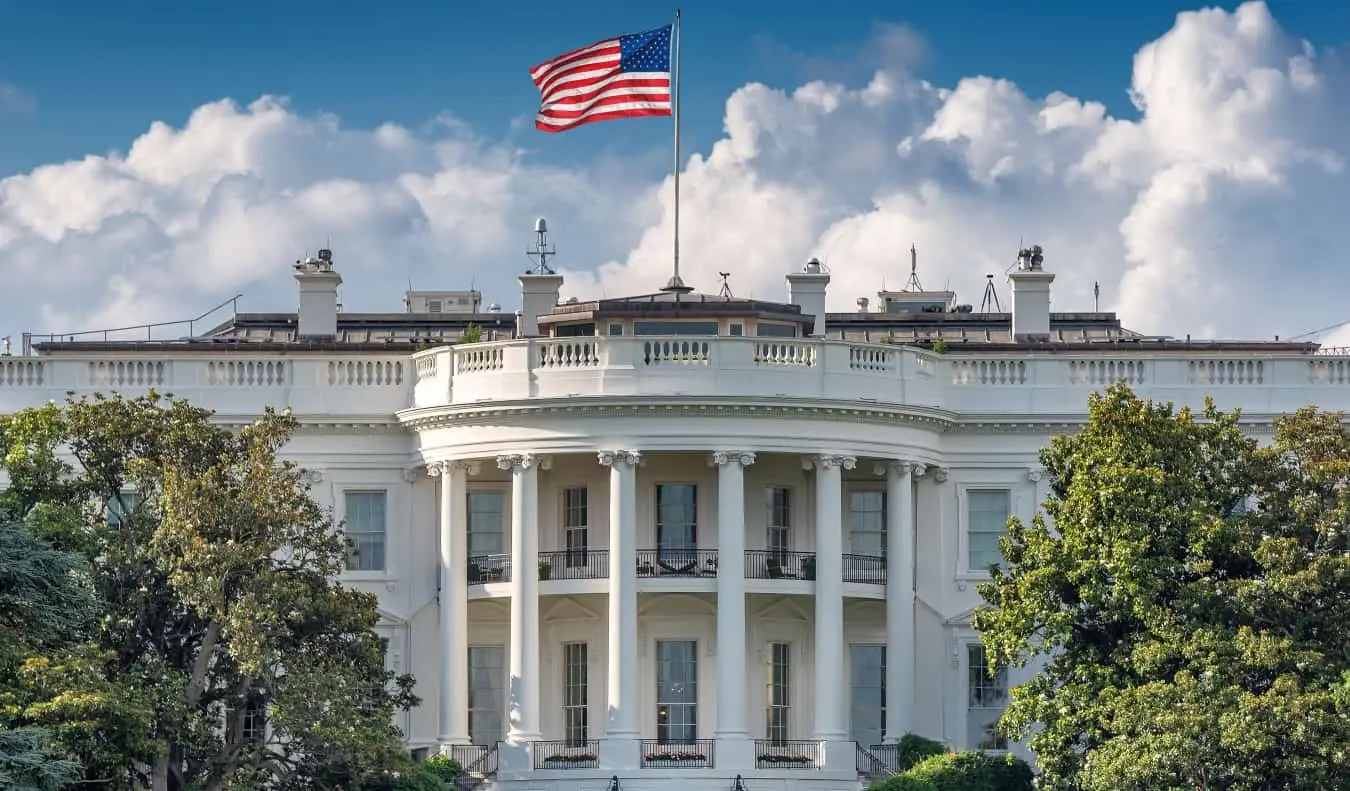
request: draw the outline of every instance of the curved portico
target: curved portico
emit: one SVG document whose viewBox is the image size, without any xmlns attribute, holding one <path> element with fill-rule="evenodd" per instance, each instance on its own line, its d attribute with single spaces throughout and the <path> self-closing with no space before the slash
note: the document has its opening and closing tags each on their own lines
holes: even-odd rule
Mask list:
<svg viewBox="0 0 1350 791">
<path fill-rule="evenodd" d="M 887 737 L 898 737 L 912 717 L 914 674 L 914 604 L 913 586 L 914 488 L 920 480 L 940 479 L 926 449 L 902 448 L 877 456 L 875 436 L 861 453 L 786 436 L 817 433 L 802 422 L 778 422 L 777 436 L 758 437 L 771 451 L 747 443 L 745 420 L 725 419 L 724 438 L 741 432 L 736 445 L 673 449 L 660 424 L 637 427 L 626 419 L 594 434 L 631 437 L 625 446 L 578 448 L 566 425 L 554 427 L 562 439 L 525 449 L 518 441 L 497 455 L 437 460 L 437 453 L 463 448 L 452 436 L 466 429 L 423 417 L 422 453 L 440 482 L 442 554 L 440 740 L 445 745 L 469 743 L 466 659 L 477 627 L 469 605 L 506 604 L 489 611 L 508 621 L 507 718 L 502 773 L 546 765 L 551 753 L 576 753 L 579 742 L 594 746 L 596 771 L 647 768 L 647 758 L 689 741 L 707 744 L 717 769 L 745 771 L 762 764 L 771 743 L 787 743 L 825 771 L 855 772 L 848 708 L 846 605 L 874 602 L 870 626 L 897 656 L 886 668 Z M 540 707 L 556 707 L 556 696 L 538 693 L 565 672 L 552 661 L 571 637 L 561 620 L 542 629 L 538 615 L 577 604 L 603 620 L 603 645 L 587 646 L 604 658 L 604 685 L 589 685 L 587 709 L 604 715 L 590 718 L 583 740 L 563 717 L 541 716 Z M 668 634 L 680 617 L 697 638 L 699 657 L 712 660 L 697 671 L 699 697 L 694 728 L 681 731 L 662 721 L 648 686 L 653 680 L 652 633 Z M 765 650 L 753 644 L 752 619 L 773 605 L 796 608 L 809 632 L 793 636 L 802 653 L 793 664 L 791 719 L 772 725 L 747 690 L 760 686 Z M 475 540 L 469 494 L 473 487 L 498 493 L 490 499 L 507 505 L 500 551 L 477 553 L 462 536 Z M 890 499 L 899 506 L 884 510 L 884 530 L 850 523 L 868 516 L 847 502 L 854 493 Z M 709 603 L 707 616 L 675 616 L 677 602 Z M 586 498 L 586 519 L 567 516 L 568 498 Z M 923 430 L 896 425 L 899 435 Z"/>
</svg>

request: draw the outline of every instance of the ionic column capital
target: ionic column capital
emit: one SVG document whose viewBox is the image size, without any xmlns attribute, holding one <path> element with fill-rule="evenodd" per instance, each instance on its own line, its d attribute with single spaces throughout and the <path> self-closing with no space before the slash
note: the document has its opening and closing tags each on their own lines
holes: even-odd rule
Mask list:
<svg viewBox="0 0 1350 791">
<path fill-rule="evenodd" d="M 1028 480 L 1032 483 L 1039 483 L 1042 479 L 1045 472 L 1043 468 L 1037 467 L 1028 468 Z"/>
<path fill-rule="evenodd" d="M 881 476 L 888 476 L 893 475 L 902 476 L 908 473 L 916 477 L 922 477 L 924 469 L 924 465 L 920 463 L 906 460 L 886 460 L 874 464 L 874 474 Z"/>
<path fill-rule="evenodd" d="M 641 462 L 641 453 L 637 451 L 616 450 L 608 451 L 597 452 L 597 460 L 602 466 L 618 468 L 636 468 Z"/>
<path fill-rule="evenodd" d="M 746 467 L 754 464 L 756 459 L 755 453 L 748 451 L 727 451 L 716 451 L 711 454 L 709 460 L 709 466 L 721 467 L 730 464 L 737 464 L 742 467 Z"/>
<path fill-rule="evenodd" d="M 481 471 L 480 463 L 476 461 L 456 460 L 443 460 L 428 463 L 425 468 L 427 475 L 434 477 L 448 476 L 461 471 L 469 475 L 476 475 Z"/>
<path fill-rule="evenodd" d="M 810 470 L 810 469 L 823 470 L 838 468 L 844 470 L 851 470 L 855 468 L 857 460 L 855 456 L 836 454 L 819 454 L 805 457 L 802 461 L 803 469 Z"/>
<path fill-rule="evenodd" d="M 499 469 L 515 472 L 527 470 L 534 468 L 545 470 L 551 469 L 551 457 L 530 453 L 516 454 L 500 455 L 496 457 L 496 463 Z"/>
</svg>

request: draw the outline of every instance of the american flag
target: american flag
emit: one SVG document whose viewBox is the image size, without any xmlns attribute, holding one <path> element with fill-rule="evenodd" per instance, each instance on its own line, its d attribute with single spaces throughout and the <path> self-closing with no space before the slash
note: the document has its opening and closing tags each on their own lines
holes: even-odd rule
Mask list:
<svg viewBox="0 0 1350 791">
<path fill-rule="evenodd" d="M 536 118 L 536 128 L 548 132 L 559 132 L 592 122 L 634 117 L 671 115 L 671 25 L 651 30 L 612 38 L 558 56 L 532 69 L 531 76 L 541 94 L 541 105 Z"/>
</svg>

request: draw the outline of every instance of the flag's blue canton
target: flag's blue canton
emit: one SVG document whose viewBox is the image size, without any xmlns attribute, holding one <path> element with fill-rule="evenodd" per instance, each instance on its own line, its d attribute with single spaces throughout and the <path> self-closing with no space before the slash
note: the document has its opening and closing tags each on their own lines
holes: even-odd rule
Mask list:
<svg viewBox="0 0 1350 791">
<path fill-rule="evenodd" d="M 622 72 L 668 72 L 670 68 L 670 51 L 672 26 L 668 26 L 640 33 L 624 35 L 619 38 L 621 50 L 621 64 L 620 68 Z"/>
</svg>

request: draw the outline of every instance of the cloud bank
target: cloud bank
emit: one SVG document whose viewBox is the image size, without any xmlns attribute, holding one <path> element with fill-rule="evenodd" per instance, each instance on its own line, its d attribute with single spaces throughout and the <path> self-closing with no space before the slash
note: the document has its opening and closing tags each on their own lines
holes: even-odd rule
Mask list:
<svg viewBox="0 0 1350 791">
<path fill-rule="evenodd" d="M 816 255 L 832 268 L 831 308 L 850 310 L 856 298 L 904 283 L 911 242 L 920 250 L 920 276 L 928 288 L 952 287 L 977 305 L 986 274 L 1007 271 L 1020 240 L 1045 246 L 1047 267 L 1056 271 L 1055 310 L 1091 310 L 1093 282 L 1101 284 L 1102 308 L 1118 310 L 1129 327 L 1151 334 L 1261 337 L 1310 329 L 1350 318 L 1341 294 L 1350 236 L 1339 213 L 1350 201 L 1345 167 L 1350 155 L 1350 91 L 1343 66 L 1282 29 L 1263 3 L 1247 3 L 1231 13 L 1216 9 L 1180 14 L 1173 28 L 1138 51 L 1128 83 L 1138 119 L 1112 118 L 1101 103 L 1057 93 L 1031 98 L 1008 80 L 976 75 L 944 88 L 887 67 L 862 84 L 811 82 L 788 92 L 750 83 L 727 98 L 723 136 L 682 170 L 682 266 L 686 281 L 711 292 L 725 270 L 736 293 L 772 299 L 784 294 L 783 275 Z M 648 180 L 616 162 L 550 167 L 449 117 L 425 135 L 395 125 L 348 130 L 334 117 L 297 115 L 283 101 L 267 96 L 243 107 L 226 100 L 201 106 L 180 129 L 156 122 L 123 153 L 53 164 L 0 181 L 1 331 L 79 329 L 183 318 L 241 291 L 249 310 L 293 308 L 288 262 L 333 237 L 348 310 L 397 310 L 403 287 L 479 288 L 509 309 L 518 300 L 514 279 L 534 216 L 544 214 L 557 232 L 570 295 L 648 293 L 668 278 L 672 228 L 672 180 Z"/>
</svg>

